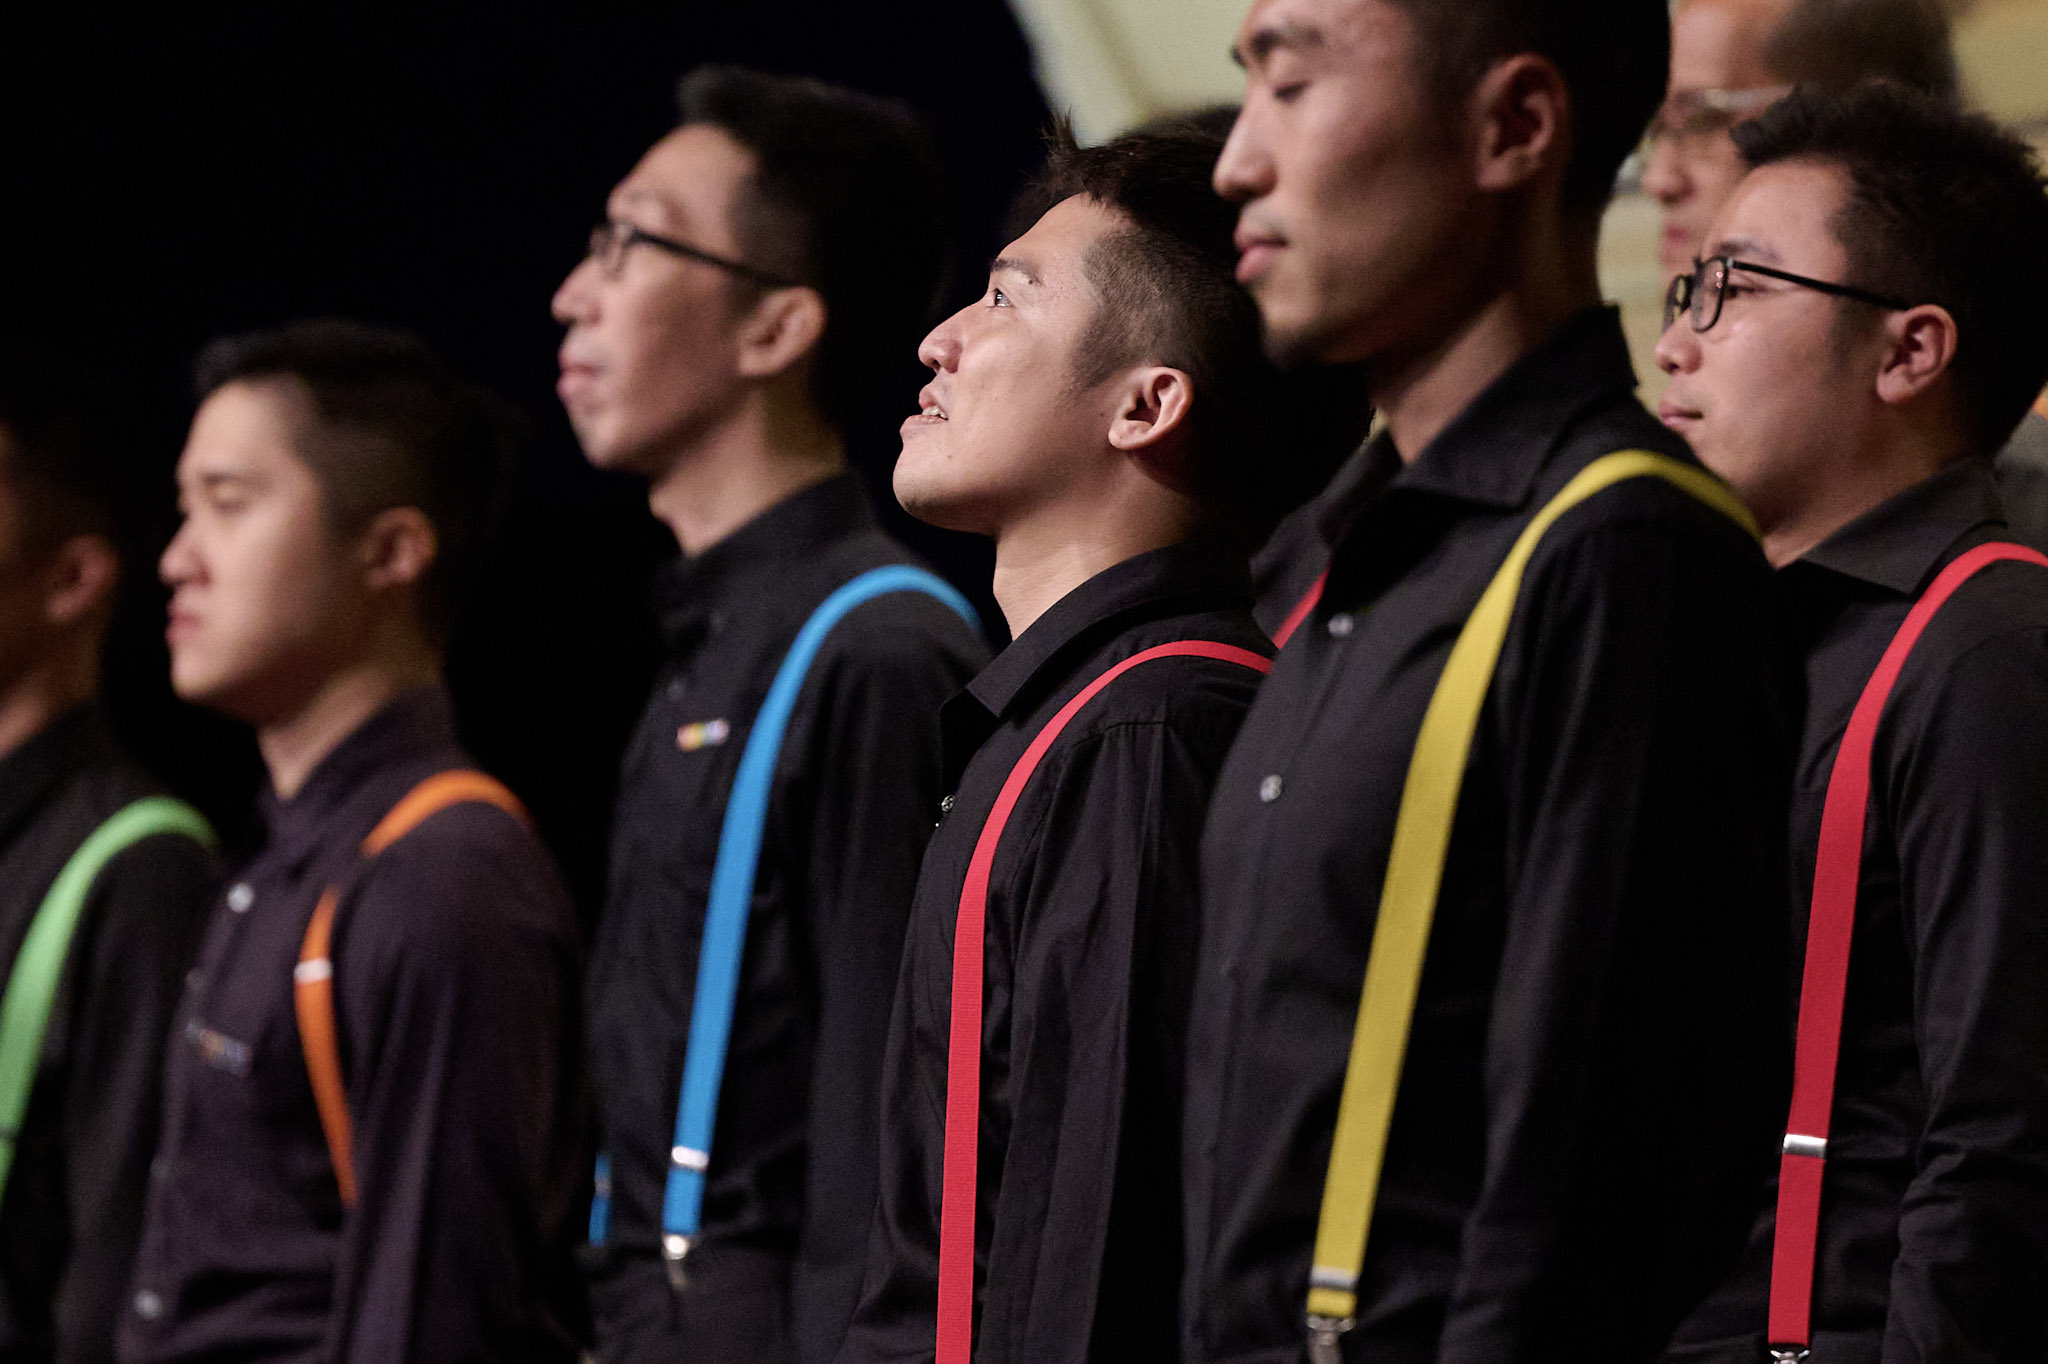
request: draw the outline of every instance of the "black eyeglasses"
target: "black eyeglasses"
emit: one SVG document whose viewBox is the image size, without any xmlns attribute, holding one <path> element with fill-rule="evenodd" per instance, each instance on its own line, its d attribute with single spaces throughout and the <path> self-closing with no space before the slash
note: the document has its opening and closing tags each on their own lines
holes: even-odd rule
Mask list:
<svg viewBox="0 0 2048 1364">
<path fill-rule="evenodd" d="M 1692 273 L 1674 276 L 1666 293 L 1663 324 L 1667 330 L 1681 313 L 1687 313 L 1694 332 L 1707 332 L 1719 321 L 1728 286 L 1728 274 L 1738 270 L 1770 277 L 1805 288 L 1891 310 L 1905 310 L 1913 304 L 1848 285 L 1824 281 L 1723 255 L 1696 261 Z"/>
<path fill-rule="evenodd" d="M 622 272 L 627 251 L 634 245 L 647 245 L 672 255 L 715 267 L 770 288 L 796 287 L 798 282 L 677 240 L 649 233 L 631 224 L 609 219 L 592 229 L 587 252 L 608 278 L 617 278 Z"/>
</svg>

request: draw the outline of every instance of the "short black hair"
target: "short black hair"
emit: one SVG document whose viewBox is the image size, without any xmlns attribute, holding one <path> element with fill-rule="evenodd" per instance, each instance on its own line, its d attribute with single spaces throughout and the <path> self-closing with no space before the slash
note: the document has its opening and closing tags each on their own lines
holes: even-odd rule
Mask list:
<svg viewBox="0 0 2048 1364">
<path fill-rule="evenodd" d="M 1951 104 L 1959 100 L 1959 78 L 1952 45 L 1951 21 L 1942 0 L 1796 0 L 1769 36 L 1763 56 L 1765 68 L 1785 83 L 1845 89 L 1869 79 L 1887 80 Z"/>
<path fill-rule="evenodd" d="M 844 435 L 856 429 L 903 369 L 933 318 L 947 270 L 945 221 L 936 167 L 927 134 L 914 114 L 900 103 L 813 80 L 712 64 L 694 69 L 678 83 L 677 102 L 682 126 L 707 124 L 722 130 L 752 154 L 756 172 L 736 208 L 735 234 L 750 264 L 817 289 L 827 308 L 827 324 L 811 367 L 811 393 L 821 415 Z M 897 395 L 889 391 L 886 410 L 894 411 Z"/>
<path fill-rule="evenodd" d="M 1097 241 L 1085 265 L 1099 299 L 1094 323 L 1072 357 L 1076 384 L 1090 388 L 1126 366 L 1155 362 L 1187 372 L 1195 394 L 1189 422 L 1191 492 L 1221 527 L 1256 545 L 1283 514 L 1318 492 L 1364 434 L 1371 416 L 1361 372 L 1351 367 L 1280 370 L 1265 352 L 1257 303 L 1235 282 L 1237 208 L 1215 194 L 1210 181 L 1235 111 L 1222 108 L 1159 120 L 1097 146 L 1081 147 L 1064 121 L 1053 128 L 1049 160 L 1019 201 L 1013 220 L 1020 231 L 1066 198 L 1083 196 L 1118 214 L 1130 225 Z"/>
<path fill-rule="evenodd" d="M 2005 443 L 2048 379 L 2048 187 L 2028 144 L 1991 121 L 1889 82 L 1870 82 L 1843 92 L 1801 88 L 1732 133 L 1748 166 L 1807 160 L 1839 170 L 1847 181 L 1847 196 L 1831 227 L 1847 254 L 1850 280 L 1875 292 L 1947 309 L 1957 322 L 1958 343 L 1952 371 L 1971 447 L 1987 456 Z"/>
<path fill-rule="evenodd" d="M 124 560 L 136 553 L 146 517 L 135 456 L 142 442 L 137 423 L 129 419 L 131 404 L 102 373 L 82 366 L 55 363 L 11 352 L 0 357 L 0 475 L 27 511 L 24 548 L 33 555 L 44 555 L 75 535 L 96 535 L 107 541 Z"/>
<path fill-rule="evenodd" d="M 1563 181 L 1563 206 L 1576 217 L 1598 215 L 1611 197 L 1622 164 L 1640 142 L 1650 119 L 1666 95 L 1670 56 L 1670 21 L 1666 0 L 1390 0 L 1410 18 L 1422 75 L 1442 103 L 1464 98 L 1496 62 L 1525 51 L 1543 56 L 1556 66 L 1570 91 L 1573 153 Z"/>
<path fill-rule="evenodd" d="M 418 337 L 398 329 L 339 319 L 314 319 L 218 338 L 203 349 L 195 367 L 196 391 L 200 401 L 229 383 L 280 380 L 297 384 L 310 399 L 316 428 L 302 432 L 294 451 L 316 475 L 328 524 L 342 534 L 357 532 L 382 510 L 404 506 L 418 508 L 434 526 L 439 549 L 418 590 L 423 625 L 434 639 L 442 641 L 468 589 L 505 502 L 518 425 L 507 408 L 482 390 L 457 378 Z"/>
</svg>

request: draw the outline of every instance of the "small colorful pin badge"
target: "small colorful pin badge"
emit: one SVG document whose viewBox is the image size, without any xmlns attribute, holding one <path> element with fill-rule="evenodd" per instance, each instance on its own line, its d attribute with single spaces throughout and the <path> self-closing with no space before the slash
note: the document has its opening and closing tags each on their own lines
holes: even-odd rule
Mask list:
<svg viewBox="0 0 2048 1364">
<path fill-rule="evenodd" d="M 722 718 L 687 724 L 679 728 L 677 736 L 677 747 L 684 752 L 694 752 L 704 748 L 720 746 L 726 742 L 732 730 L 728 721 Z"/>
</svg>

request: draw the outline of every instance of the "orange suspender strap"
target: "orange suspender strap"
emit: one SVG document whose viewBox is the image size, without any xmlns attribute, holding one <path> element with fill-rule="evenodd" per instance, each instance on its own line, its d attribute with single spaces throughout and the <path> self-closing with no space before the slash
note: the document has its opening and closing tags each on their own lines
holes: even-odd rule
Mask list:
<svg viewBox="0 0 2048 1364">
<path fill-rule="evenodd" d="M 306 929 L 294 974 L 294 1004 L 305 1063 L 343 1206 L 353 1206 L 356 1196 L 351 1127 L 339 1052 L 330 947 L 333 923 L 340 892 L 335 885 L 324 890 Z M 530 822 L 523 806 L 509 789 L 490 776 L 475 770 L 452 770 L 430 776 L 417 785 L 389 811 L 360 845 L 364 858 L 374 857 L 438 812 L 458 804 L 478 803 L 496 806 L 525 823 Z"/>
</svg>

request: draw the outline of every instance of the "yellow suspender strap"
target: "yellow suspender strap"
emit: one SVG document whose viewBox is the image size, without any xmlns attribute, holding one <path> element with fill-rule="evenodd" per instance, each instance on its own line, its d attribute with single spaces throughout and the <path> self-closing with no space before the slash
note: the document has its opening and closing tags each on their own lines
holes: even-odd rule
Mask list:
<svg viewBox="0 0 2048 1364">
<path fill-rule="evenodd" d="M 1309 1325 L 1323 1351 L 1332 1350 L 1334 1337 L 1350 1327 L 1398 1084 L 1464 773 L 1481 711 L 1508 630 L 1524 571 L 1544 533 L 1566 511 L 1618 481 L 1645 476 L 1662 478 L 1755 533 L 1754 521 L 1724 485 L 1700 469 L 1647 451 L 1622 451 L 1599 458 L 1574 477 L 1525 527 L 1463 627 L 1426 711 L 1403 788 L 1342 1094 L 1317 1234 L 1307 1306 Z"/>
</svg>

